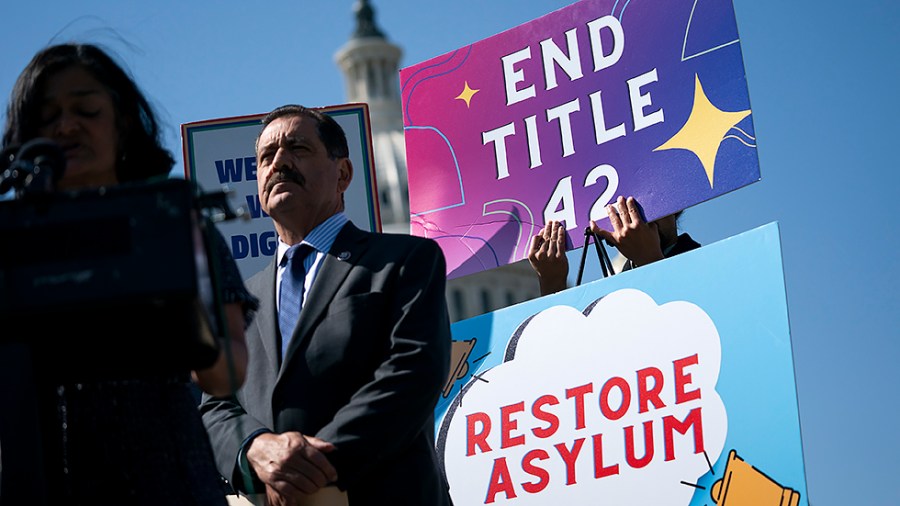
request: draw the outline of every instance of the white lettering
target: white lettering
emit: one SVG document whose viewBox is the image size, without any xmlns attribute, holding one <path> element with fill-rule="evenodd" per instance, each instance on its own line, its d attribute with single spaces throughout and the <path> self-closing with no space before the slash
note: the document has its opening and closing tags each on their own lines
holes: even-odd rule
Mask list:
<svg viewBox="0 0 900 506">
<path fill-rule="evenodd" d="M 609 67 L 619 61 L 624 51 L 624 31 L 618 19 L 610 14 L 601 18 L 591 21 L 587 24 L 591 43 L 595 72 Z M 600 33 L 603 28 L 609 29 L 613 37 L 613 47 L 609 55 L 605 55 Z"/>
<path fill-rule="evenodd" d="M 566 224 L 566 229 L 570 230 L 577 227 L 576 216 L 574 208 L 574 199 L 571 181 L 572 176 L 567 176 L 559 180 L 559 181 L 544 210 L 544 222 L 546 223 L 552 220 L 561 221 Z"/>
<path fill-rule="evenodd" d="M 606 211 L 606 206 L 613 198 L 618 187 L 619 181 L 618 175 L 616 169 L 612 166 L 608 164 L 603 164 L 597 166 L 589 172 L 585 180 L 585 188 L 592 186 L 597 183 L 600 178 L 606 178 L 607 182 L 607 186 L 600 196 L 595 201 L 591 208 L 589 218 L 596 222 L 609 217 Z"/>
<path fill-rule="evenodd" d="M 631 103 L 632 115 L 634 123 L 634 131 L 638 131 L 655 124 L 664 122 L 664 114 L 662 108 L 660 108 L 648 115 L 644 115 L 643 110 L 652 104 L 649 92 L 645 94 L 641 94 L 641 87 L 658 80 L 656 68 L 650 71 L 628 80 L 629 96 Z"/>
<path fill-rule="evenodd" d="M 536 124 L 536 116 L 532 115 L 525 118 L 525 122 L 528 144 L 530 163 L 530 168 L 534 168 L 539 166 L 542 164 L 540 148 Z"/>
<path fill-rule="evenodd" d="M 497 170 L 497 180 L 502 179 L 509 176 L 505 138 L 515 134 L 515 127 L 513 122 L 508 124 L 486 132 L 482 132 L 483 144 L 486 145 L 490 142 L 494 144 L 495 159 Z"/>
<path fill-rule="evenodd" d="M 576 33 L 576 29 L 571 29 L 565 33 L 567 45 L 568 58 L 551 39 L 547 39 L 540 42 L 542 54 L 543 67 L 547 91 L 558 86 L 554 63 L 559 65 L 562 70 L 566 73 L 571 81 L 578 79 L 583 77 L 580 60 L 580 55 L 577 43 Z"/>
<path fill-rule="evenodd" d="M 507 101 L 507 106 L 514 104 L 535 96 L 535 88 L 533 84 L 521 90 L 517 89 L 516 84 L 524 81 L 524 74 L 521 69 L 517 70 L 514 68 L 515 64 L 531 58 L 531 51 L 529 46 L 510 55 L 502 57 L 503 71 Z"/>
<path fill-rule="evenodd" d="M 624 123 L 621 123 L 611 129 L 607 130 L 601 97 L 601 89 L 589 95 L 591 104 L 596 143 L 600 145 L 616 138 L 625 136 L 626 134 Z"/>
<path fill-rule="evenodd" d="M 558 120 L 563 149 L 563 157 L 569 156 L 575 153 L 573 141 L 570 115 L 580 109 L 579 100 L 577 99 L 546 110 L 548 121 Z"/>
</svg>

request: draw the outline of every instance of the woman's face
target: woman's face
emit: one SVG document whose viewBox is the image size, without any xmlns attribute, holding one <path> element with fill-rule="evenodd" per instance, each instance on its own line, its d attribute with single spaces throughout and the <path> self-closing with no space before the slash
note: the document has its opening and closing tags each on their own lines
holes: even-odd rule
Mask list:
<svg viewBox="0 0 900 506">
<path fill-rule="evenodd" d="M 115 107 L 110 93 L 82 66 L 70 66 L 48 77 L 43 90 L 39 135 L 54 140 L 62 147 L 66 158 L 66 169 L 57 186 L 61 189 L 73 189 L 117 184 L 115 169 L 118 153 L 118 136 Z"/>
</svg>

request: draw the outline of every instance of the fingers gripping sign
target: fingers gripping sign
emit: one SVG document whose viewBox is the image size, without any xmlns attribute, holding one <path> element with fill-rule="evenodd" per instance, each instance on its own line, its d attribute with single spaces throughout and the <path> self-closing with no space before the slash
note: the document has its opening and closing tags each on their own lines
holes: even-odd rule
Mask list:
<svg viewBox="0 0 900 506">
<path fill-rule="evenodd" d="M 542 296 L 565 289 L 568 272 L 568 260 L 566 256 L 566 232 L 563 223 L 551 219 L 540 232 L 533 237 L 528 257 L 530 263 L 538 275 Z"/>
<path fill-rule="evenodd" d="M 625 198 L 620 195 L 615 203 L 607 206 L 607 212 L 614 231 L 610 232 L 601 228 L 592 220 L 591 225 L 592 230 L 609 243 L 618 249 L 620 253 L 633 262 L 636 266 L 651 263 L 664 257 L 661 247 L 657 224 L 653 222 L 648 223 L 644 220 L 639 203 L 632 197 Z"/>
</svg>

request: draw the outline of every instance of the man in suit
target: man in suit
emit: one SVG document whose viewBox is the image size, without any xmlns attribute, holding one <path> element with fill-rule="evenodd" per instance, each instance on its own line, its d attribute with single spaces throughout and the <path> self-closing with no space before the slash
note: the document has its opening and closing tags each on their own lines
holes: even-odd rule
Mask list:
<svg viewBox="0 0 900 506">
<path fill-rule="evenodd" d="M 280 242 L 274 261 L 247 282 L 248 289 L 260 299 L 260 308 L 246 335 L 249 359 L 245 383 L 235 397 L 225 398 L 204 397 L 201 408 L 221 472 L 241 492 L 265 493 L 270 505 L 297 504 L 331 484 L 346 492 L 350 505 L 450 505 L 448 490 L 435 453 L 433 411 L 448 373 L 451 338 L 445 298 L 446 262 L 435 241 L 406 235 L 370 233 L 357 228 L 343 215 L 343 198 L 353 173 L 345 136 L 340 126 L 324 113 L 290 104 L 269 112 L 257 142 L 258 193 L 262 209 L 272 217 Z M 299 318 L 280 330 L 292 304 L 302 300 Z M 294 278 L 296 290 L 287 285 Z"/>
</svg>

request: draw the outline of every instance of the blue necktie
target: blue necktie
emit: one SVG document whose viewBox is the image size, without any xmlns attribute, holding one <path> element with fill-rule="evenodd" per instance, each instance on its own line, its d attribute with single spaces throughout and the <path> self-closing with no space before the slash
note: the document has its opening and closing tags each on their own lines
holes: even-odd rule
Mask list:
<svg viewBox="0 0 900 506">
<path fill-rule="evenodd" d="M 298 321 L 303 298 L 303 293 L 306 270 L 304 264 L 306 258 L 313 249 L 310 245 L 301 243 L 293 246 L 286 253 L 286 265 L 282 277 L 280 287 L 279 312 L 279 327 L 281 335 L 282 349 L 282 361 L 286 355 L 287 348 L 296 327 Z"/>
</svg>

